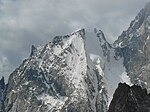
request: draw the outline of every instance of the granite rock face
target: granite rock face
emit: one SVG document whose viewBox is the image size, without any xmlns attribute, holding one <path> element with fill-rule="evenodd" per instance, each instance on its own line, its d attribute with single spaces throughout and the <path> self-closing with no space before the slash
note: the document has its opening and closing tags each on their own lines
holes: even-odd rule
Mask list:
<svg viewBox="0 0 150 112">
<path fill-rule="evenodd" d="M 138 14 L 135 19 L 131 23 L 129 28 L 121 34 L 118 38 L 114 43 L 113 46 L 116 50 L 116 56 L 119 57 L 123 57 L 124 61 L 123 63 L 126 69 L 127 75 L 128 75 L 133 86 L 120 83 L 117 89 L 114 94 L 113 99 L 110 104 L 109 111 L 107 112 L 150 112 L 150 95 L 148 94 L 150 91 L 150 41 L 150 3 L 147 3 L 145 7 Z"/>
<path fill-rule="evenodd" d="M 126 69 L 126 71 L 131 80 L 131 83 L 140 85 L 143 88 L 147 88 L 148 92 L 150 91 L 150 3 L 147 3 L 145 7 L 140 11 L 136 17 L 131 23 L 129 28 L 121 34 L 117 40 L 115 41 L 113 45 L 116 50 L 116 54 L 119 55 L 124 58 L 124 65 Z"/>
<path fill-rule="evenodd" d="M 135 86 L 137 85 L 131 86 L 131 87 L 124 83 L 125 84 L 120 83 L 114 94 L 113 99 L 110 105 L 109 110 L 108 112 L 150 112 L 150 94 L 148 94 L 146 89 L 143 89 L 139 86 Z"/>
</svg>

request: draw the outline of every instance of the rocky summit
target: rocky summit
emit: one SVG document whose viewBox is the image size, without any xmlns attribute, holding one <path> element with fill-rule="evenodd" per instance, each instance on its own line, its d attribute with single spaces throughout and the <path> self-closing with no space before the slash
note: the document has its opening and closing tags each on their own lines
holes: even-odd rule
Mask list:
<svg viewBox="0 0 150 112">
<path fill-rule="evenodd" d="M 32 46 L 30 56 L 22 62 L 22 64 L 15 70 L 11 74 L 6 85 L 3 77 L 0 81 L 0 112 L 108 112 L 150 112 L 150 95 L 148 94 L 150 91 L 150 24 L 150 3 L 147 3 L 144 8 L 140 11 L 136 17 L 131 23 L 129 28 L 121 34 L 113 44 L 108 43 L 107 39 L 102 31 L 95 28 L 93 31 L 87 31 L 84 29 L 80 29 L 64 36 L 55 36 L 52 41 L 44 45 Z"/>
</svg>

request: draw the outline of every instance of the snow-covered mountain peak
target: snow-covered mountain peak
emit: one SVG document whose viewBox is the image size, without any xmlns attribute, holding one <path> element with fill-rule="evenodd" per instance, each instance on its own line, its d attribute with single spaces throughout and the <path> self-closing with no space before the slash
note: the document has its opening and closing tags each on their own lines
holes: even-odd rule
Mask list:
<svg viewBox="0 0 150 112">
<path fill-rule="evenodd" d="M 32 45 L 31 52 L 31 56 L 37 56 L 35 57 L 43 55 L 44 52 L 52 52 L 56 55 L 60 55 L 64 50 L 70 47 L 73 47 L 73 43 L 74 45 L 77 44 L 79 40 L 83 41 L 83 44 L 86 44 L 84 43 L 85 39 L 85 31 L 84 29 L 80 29 L 70 34 L 63 36 L 57 36 L 53 38 L 52 42 L 50 42 L 45 45 L 41 45 L 37 47 L 36 47 Z M 76 47 L 80 47 L 79 43 L 78 45 L 76 45 Z"/>
<path fill-rule="evenodd" d="M 60 112 L 65 111 L 80 111 L 84 112 L 91 111 L 95 112 L 100 111 L 106 111 L 107 105 L 107 92 L 104 86 L 103 82 L 102 72 L 98 70 L 96 66 L 90 59 L 86 50 L 85 46 L 85 33 L 84 29 L 82 29 L 65 36 L 56 36 L 53 40 L 45 45 L 36 47 L 32 46 L 31 52 L 31 56 L 22 63 L 19 68 L 18 68 L 10 75 L 8 87 L 8 92 L 6 101 L 6 111 L 10 110 L 11 112 L 18 111 L 22 111 L 20 112 L 27 111 L 37 112 L 46 111 L 56 111 Z M 24 105 L 22 107 L 22 103 L 18 102 L 24 102 Z M 15 102 L 13 99 L 15 96 Z"/>
</svg>

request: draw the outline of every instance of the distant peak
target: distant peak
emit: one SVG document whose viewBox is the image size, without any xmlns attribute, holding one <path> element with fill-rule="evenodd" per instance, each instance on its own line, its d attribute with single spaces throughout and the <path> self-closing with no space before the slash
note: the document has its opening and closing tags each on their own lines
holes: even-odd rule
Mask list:
<svg viewBox="0 0 150 112">
<path fill-rule="evenodd" d="M 94 32 L 98 38 L 101 45 L 102 47 L 104 44 L 107 45 L 110 49 L 112 46 L 106 39 L 104 34 L 102 30 L 98 30 L 97 28 L 94 28 Z"/>
<path fill-rule="evenodd" d="M 95 27 L 94 29 L 94 33 L 96 33 L 98 35 L 96 36 L 104 40 L 105 42 L 106 40 L 105 36 L 102 30 L 97 30 Z"/>
</svg>

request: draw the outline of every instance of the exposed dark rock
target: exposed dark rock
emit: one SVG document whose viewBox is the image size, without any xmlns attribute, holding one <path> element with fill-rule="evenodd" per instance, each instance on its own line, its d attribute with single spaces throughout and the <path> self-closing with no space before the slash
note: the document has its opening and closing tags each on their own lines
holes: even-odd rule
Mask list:
<svg viewBox="0 0 150 112">
<path fill-rule="evenodd" d="M 131 86 L 131 87 L 124 83 L 125 84 L 120 83 L 113 96 L 113 98 L 110 104 L 109 111 L 107 112 L 150 112 L 150 94 L 148 94 L 146 89 L 143 89 L 139 86 L 135 86 L 137 85 Z"/>
</svg>

